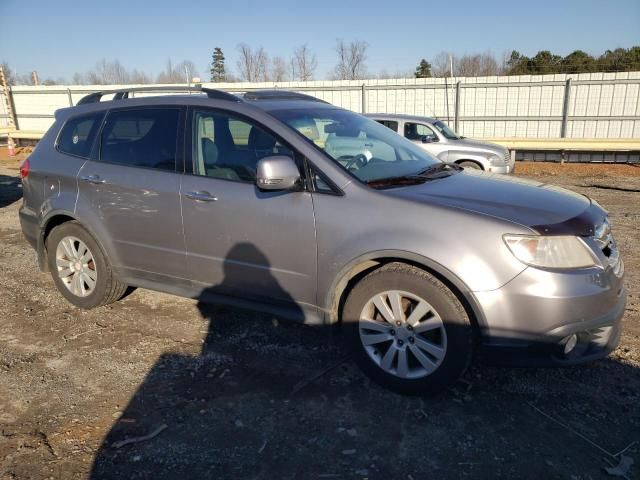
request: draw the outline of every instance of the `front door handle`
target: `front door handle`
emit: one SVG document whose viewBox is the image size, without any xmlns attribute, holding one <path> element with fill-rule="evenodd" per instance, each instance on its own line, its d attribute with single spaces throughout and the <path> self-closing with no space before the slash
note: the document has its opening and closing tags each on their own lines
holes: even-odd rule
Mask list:
<svg viewBox="0 0 640 480">
<path fill-rule="evenodd" d="M 198 191 L 196 192 L 189 192 L 185 193 L 185 196 L 190 199 L 197 201 L 206 202 L 211 202 L 216 201 L 219 199 L 206 191 Z"/>
<path fill-rule="evenodd" d="M 106 183 L 106 180 L 102 179 L 97 175 L 87 175 L 89 176 L 85 176 L 81 177 L 81 180 L 89 183 L 96 184 L 102 184 Z"/>
</svg>

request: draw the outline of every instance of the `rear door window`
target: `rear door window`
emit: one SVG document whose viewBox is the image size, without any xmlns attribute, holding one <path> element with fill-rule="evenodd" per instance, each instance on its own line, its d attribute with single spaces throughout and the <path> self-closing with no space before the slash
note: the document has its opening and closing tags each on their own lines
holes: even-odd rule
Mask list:
<svg viewBox="0 0 640 480">
<path fill-rule="evenodd" d="M 377 122 L 394 131 L 394 132 L 398 132 L 398 125 L 399 125 L 397 121 L 389 120 L 376 120 Z"/>
<path fill-rule="evenodd" d="M 57 149 L 61 152 L 80 157 L 89 158 L 93 144 L 101 123 L 104 116 L 104 112 L 98 112 L 73 118 L 67 121 L 64 125 L 58 138 Z"/>
<path fill-rule="evenodd" d="M 176 169 L 176 156 L 178 140 L 178 125 L 180 114 L 180 109 L 174 108 L 144 108 L 109 112 L 101 135 L 100 148 L 100 161 L 134 167 L 141 167 L 172 171 Z"/>
</svg>

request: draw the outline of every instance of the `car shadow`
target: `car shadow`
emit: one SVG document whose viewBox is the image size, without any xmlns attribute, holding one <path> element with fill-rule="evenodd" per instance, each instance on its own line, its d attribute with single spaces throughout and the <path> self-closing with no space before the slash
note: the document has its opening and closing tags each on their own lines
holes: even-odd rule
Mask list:
<svg viewBox="0 0 640 480">
<path fill-rule="evenodd" d="M 20 179 L 16 177 L 4 175 L 0 175 L 0 208 L 3 208 L 13 203 L 22 198 L 22 185 Z"/>
<path fill-rule="evenodd" d="M 460 472 L 473 478 L 542 478 L 550 473 L 567 478 L 575 471 L 601 471 L 601 454 L 571 432 L 561 428 L 543 414 L 559 416 L 576 430 L 594 428 L 585 412 L 597 411 L 599 443 L 622 448 L 633 440 L 639 419 L 636 405 L 640 383 L 637 367 L 609 359 L 579 369 L 521 369 L 474 367 L 452 388 L 434 397 L 405 397 L 375 386 L 353 366 L 341 345 L 341 338 L 332 327 L 285 323 L 269 315 L 209 304 L 210 295 L 231 291 L 239 284 L 233 270 L 226 267 L 239 258 L 264 267 L 256 270 L 260 283 L 288 300 L 294 310 L 299 308 L 271 274 L 267 257 L 250 243 L 235 245 L 225 258 L 224 281 L 202 291 L 197 306 L 208 327 L 198 356 L 166 353 L 158 359 L 107 434 L 95 456 L 90 479 L 129 478 L 264 478 L 423 478 L 430 470 L 435 478 L 460 478 Z M 601 378 L 610 379 L 620 389 L 603 396 Z M 610 427 L 627 421 L 629 429 Z"/>
</svg>

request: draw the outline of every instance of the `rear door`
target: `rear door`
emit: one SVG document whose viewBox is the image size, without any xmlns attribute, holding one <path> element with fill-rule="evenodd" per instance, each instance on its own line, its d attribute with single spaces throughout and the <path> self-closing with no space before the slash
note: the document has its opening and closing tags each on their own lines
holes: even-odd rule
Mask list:
<svg viewBox="0 0 640 480">
<path fill-rule="evenodd" d="M 95 153 L 83 166 L 78 175 L 79 193 L 77 209 L 82 218 L 87 218 L 111 255 L 111 261 L 118 267 L 124 268 L 135 274 L 149 273 L 180 277 L 185 276 L 185 252 L 180 211 L 179 188 L 180 176 L 176 171 L 176 164 L 181 164 L 180 153 L 183 149 L 184 108 L 172 107 L 148 107 L 112 110 L 106 116 Z"/>
<path fill-rule="evenodd" d="M 399 122 L 394 120 L 379 119 L 375 119 L 375 121 L 385 126 L 398 134 L 398 130 Z"/>
<path fill-rule="evenodd" d="M 190 114 L 188 133 L 191 161 L 182 182 L 181 197 L 189 276 L 211 292 L 271 303 L 292 303 L 315 304 L 316 284 L 316 247 L 315 224 L 311 194 L 306 191 L 287 192 L 261 191 L 255 185 L 256 166 L 259 159 L 272 155 L 294 155 L 293 151 L 266 130 L 249 119 L 224 110 L 194 109 Z"/>
</svg>

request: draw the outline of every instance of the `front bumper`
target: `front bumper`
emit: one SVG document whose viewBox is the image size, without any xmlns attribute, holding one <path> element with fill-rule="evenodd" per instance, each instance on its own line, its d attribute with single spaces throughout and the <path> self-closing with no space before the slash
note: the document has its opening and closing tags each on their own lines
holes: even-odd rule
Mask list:
<svg viewBox="0 0 640 480">
<path fill-rule="evenodd" d="M 515 162 L 513 162 L 505 165 L 495 166 L 490 166 L 488 167 L 488 171 L 494 173 L 507 174 L 514 173 L 515 171 Z"/>
<path fill-rule="evenodd" d="M 622 275 L 617 276 L 612 269 L 589 269 L 571 272 L 552 272 L 529 267 L 502 288 L 492 291 L 474 293 L 485 314 L 485 323 L 482 327 L 482 350 L 484 358 L 490 363 L 529 366 L 556 366 L 581 364 L 604 357 L 617 347 L 621 333 L 621 320 L 625 311 L 626 297 Z M 576 347 L 565 353 L 566 341 L 575 334 Z"/>
</svg>

